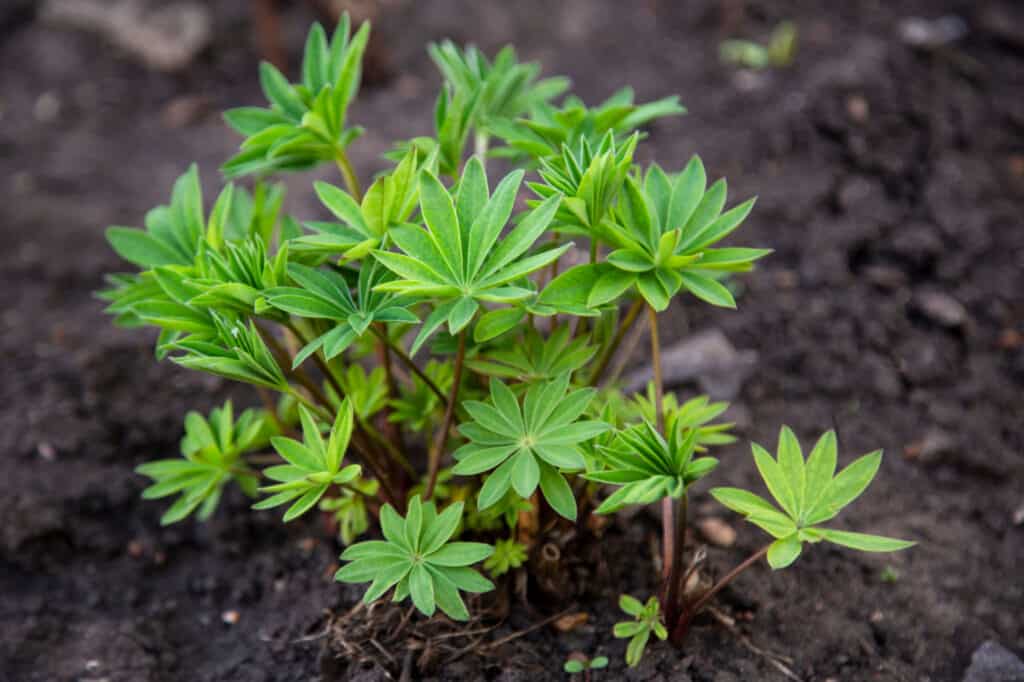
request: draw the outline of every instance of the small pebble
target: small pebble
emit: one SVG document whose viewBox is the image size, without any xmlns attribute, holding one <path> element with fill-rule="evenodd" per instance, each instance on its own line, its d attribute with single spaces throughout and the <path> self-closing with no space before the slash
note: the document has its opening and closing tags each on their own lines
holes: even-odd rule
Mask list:
<svg viewBox="0 0 1024 682">
<path fill-rule="evenodd" d="M 709 517 L 699 521 L 697 525 L 701 535 L 711 543 L 717 546 L 724 547 L 732 546 L 736 540 L 737 534 L 734 528 L 724 521 L 716 517 Z"/>
<path fill-rule="evenodd" d="M 847 112 L 851 120 L 857 123 L 863 123 L 868 120 L 870 113 L 870 108 L 867 100 L 861 95 L 857 94 L 849 97 L 846 102 Z"/>
<path fill-rule="evenodd" d="M 222 613 L 221 618 L 224 623 L 228 625 L 234 625 L 238 623 L 240 619 L 240 613 L 236 610 L 229 610 Z"/>
<path fill-rule="evenodd" d="M 576 612 L 562 616 L 555 620 L 553 624 L 554 628 L 560 632 L 569 632 L 585 624 L 589 618 L 589 614 L 585 612 Z"/>
</svg>

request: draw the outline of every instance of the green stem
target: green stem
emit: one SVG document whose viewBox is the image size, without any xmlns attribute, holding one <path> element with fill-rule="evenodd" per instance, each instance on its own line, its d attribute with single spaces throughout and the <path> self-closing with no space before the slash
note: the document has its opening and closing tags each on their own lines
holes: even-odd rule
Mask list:
<svg viewBox="0 0 1024 682">
<path fill-rule="evenodd" d="M 605 347 L 591 376 L 590 381 L 590 386 L 597 386 L 600 382 L 609 363 L 627 333 L 634 323 L 643 307 L 644 303 L 643 298 L 638 297 L 632 304 L 628 310 L 611 342 Z"/>
<path fill-rule="evenodd" d="M 651 350 L 655 392 L 655 414 L 657 431 L 664 436 L 663 383 L 659 337 L 657 319 L 657 313 L 651 305 L 647 306 L 650 330 Z M 666 580 L 672 575 L 675 553 L 673 511 L 673 498 L 667 497 L 662 499 L 663 576 Z"/>
<path fill-rule="evenodd" d="M 455 409 L 462 377 L 466 348 L 468 326 L 459 333 L 458 349 L 455 359 L 452 387 L 441 427 L 436 436 L 428 457 L 428 479 L 424 495 L 424 499 L 429 501 L 432 497 L 440 467 L 441 458 L 455 414 Z"/>
<path fill-rule="evenodd" d="M 335 159 L 346 186 L 349 192 L 357 202 L 361 202 L 363 197 L 361 185 L 352 165 L 347 155 L 344 151 L 339 151 Z"/>
</svg>

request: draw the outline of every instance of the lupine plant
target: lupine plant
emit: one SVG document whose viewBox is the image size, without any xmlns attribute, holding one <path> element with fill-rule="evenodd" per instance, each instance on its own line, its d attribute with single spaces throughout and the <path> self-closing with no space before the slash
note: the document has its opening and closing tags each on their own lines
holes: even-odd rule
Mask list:
<svg viewBox="0 0 1024 682">
<path fill-rule="evenodd" d="M 680 644 L 693 620 L 719 590 L 764 556 L 774 570 L 791 565 L 807 545 L 824 541 L 870 552 L 900 550 L 911 543 L 823 527 L 865 490 L 879 468 L 881 453 L 868 454 L 837 473 L 836 436 L 825 433 L 805 460 L 794 433 L 783 427 L 775 458 L 754 444 L 754 461 L 777 505 L 735 486 L 714 488 L 710 495 L 772 536 L 772 541 L 708 588 L 686 589 L 702 562 L 686 559 L 687 505 L 693 489 L 721 468 L 708 451 L 734 441 L 729 424 L 717 420 L 727 406 L 699 396 L 683 402 L 664 392 L 658 318 L 682 297 L 729 309 L 737 305 L 728 278 L 750 270 L 769 250 L 725 244 L 752 210 L 752 198 L 729 206 L 725 179 L 709 182 L 709 171 L 696 155 L 676 171 L 633 160 L 647 125 L 684 112 L 675 97 L 638 105 L 627 88 L 594 108 L 571 95 L 556 103 L 569 83 L 564 78 L 537 80 L 538 66 L 519 63 L 509 48 L 490 61 L 479 50 L 446 43 L 429 48 L 444 77 L 435 113 L 435 135 L 399 142 L 365 192 L 347 153 L 363 129 L 348 124 L 370 26 L 352 34 L 346 17 L 330 39 L 319 25 L 309 35 L 299 83 L 264 63 L 259 74 L 268 105 L 230 110 L 224 118 L 242 136 L 241 151 L 221 169 L 230 180 L 207 213 L 195 166 L 175 183 L 169 203 L 147 213 L 143 229 L 111 227 L 109 243 L 137 272 L 113 275 L 102 295 L 120 325 L 156 327 L 158 358 L 253 386 L 261 405 L 235 416 L 230 402 L 205 417 L 189 412 L 180 457 L 139 466 L 152 481 L 145 498 L 176 496 L 162 522 L 211 517 L 229 485 L 256 499 L 254 509 L 284 508 L 285 523 L 318 509 L 336 523 L 345 548 L 337 580 L 369 584 L 364 600 L 410 600 L 421 613 L 465 621 L 476 602 L 462 597 L 495 589 L 475 565 L 499 577 L 533 567 L 544 533 L 568 527 L 587 533 L 581 514 L 610 514 L 631 505 L 661 505 L 663 531 L 661 589 L 644 602 L 623 595 L 621 605 L 636 620 L 616 625 L 615 636 L 629 637 L 628 662 L 635 665 L 652 635 Z M 645 393 L 626 397 L 604 374 L 630 327 L 647 322 L 654 379 Z M 313 183 L 322 211 L 303 223 L 284 213 L 278 174 L 315 168 L 336 163 L 342 184 Z"/>
</svg>

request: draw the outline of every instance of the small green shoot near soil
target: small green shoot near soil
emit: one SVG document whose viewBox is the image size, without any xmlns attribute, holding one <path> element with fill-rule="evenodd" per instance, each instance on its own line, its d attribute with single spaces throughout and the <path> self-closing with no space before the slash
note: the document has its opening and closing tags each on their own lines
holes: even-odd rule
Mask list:
<svg viewBox="0 0 1024 682">
<path fill-rule="evenodd" d="M 702 567 L 704 551 L 686 547 L 689 496 L 709 478 L 723 475 L 711 450 L 735 441 L 730 424 L 718 420 L 728 406 L 699 395 L 683 402 L 663 389 L 659 316 L 681 295 L 727 309 L 737 304 L 722 278 L 750 271 L 769 249 L 725 245 L 751 213 L 753 198 L 729 205 L 727 186 L 695 156 L 676 172 L 633 160 L 649 124 L 684 112 L 675 96 L 639 105 L 627 87 L 594 107 L 569 94 L 564 78 L 538 79 L 539 66 L 519 63 L 510 48 L 490 60 L 477 50 L 446 43 L 429 48 L 444 80 L 435 111 L 435 135 L 397 142 L 382 172 L 364 186 L 347 155 L 363 129 L 349 123 L 349 108 L 358 91 L 369 25 L 353 33 L 347 16 L 331 37 L 318 25 L 309 34 L 299 83 L 264 63 L 259 74 L 268 105 L 230 110 L 224 117 L 244 138 L 240 152 L 221 168 L 227 179 L 251 178 L 251 189 L 228 182 L 207 212 L 195 166 L 175 182 L 169 203 L 147 213 L 143 229 L 111 227 L 106 234 L 116 252 L 140 270 L 112 276 L 103 296 L 120 325 L 156 327 L 156 357 L 250 385 L 262 405 L 235 416 L 230 402 L 204 416 L 188 413 L 180 457 L 145 463 L 138 471 L 153 480 L 145 498 L 177 497 L 161 519 L 166 524 L 212 516 L 227 487 L 236 484 L 261 509 L 282 508 L 285 523 L 319 509 L 346 544 L 337 580 L 369 584 L 363 601 L 409 599 L 420 613 L 465 621 L 480 600 L 462 598 L 496 589 L 477 569 L 487 571 L 504 589 L 570 566 L 548 539 L 568 531 L 595 542 L 589 521 L 637 504 L 662 506 L 662 589 L 644 603 L 624 594 L 619 605 L 633 619 L 615 625 L 614 636 L 628 639 L 626 662 L 635 666 L 652 638 L 680 644 L 693 620 L 722 588 L 765 556 L 774 570 L 791 565 L 810 543 L 828 542 L 863 551 L 889 553 L 912 543 L 823 526 L 863 492 L 880 468 L 881 452 L 865 455 L 837 473 L 836 436 L 827 432 L 805 459 L 794 433 L 783 427 L 775 457 L 754 444 L 754 460 L 775 503 L 740 488 L 716 487 L 709 494 L 769 534 L 773 540 L 715 582 L 689 581 Z M 631 327 L 647 324 L 654 378 L 645 394 L 626 395 L 604 375 Z M 283 211 L 283 190 L 271 176 L 335 163 L 341 184 L 312 183 L 323 210 L 303 223 Z M 568 661 L 566 672 L 588 673 L 608 663 L 602 658 Z"/>
<path fill-rule="evenodd" d="M 668 633 L 662 621 L 660 602 L 654 597 L 650 597 L 646 603 L 642 603 L 632 596 L 624 594 L 620 596 L 619 605 L 621 610 L 635 619 L 616 623 L 613 630 L 615 637 L 629 639 L 626 654 L 626 661 L 629 666 L 636 666 L 641 659 L 652 634 L 660 640 L 665 641 L 668 637 Z"/>
<path fill-rule="evenodd" d="M 765 45 L 750 40 L 732 39 L 722 41 L 719 46 L 719 55 L 723 62 L 750 69 L 785 68 L 791 65 L 795 59 L 798 47 L 798 27 L 791 21 L 782 21 L 773 30 Z"/>
<path fill-rule="evenodd" d="M 590 682 L 591 678 L 591 671 L 605 669 L 609 663 L 609 659 L 604 656 L 599 656 L 589 659 L 579 654 L 566 660 L 563 666 L 563 670 L 571 675 L 583 674 L 585 682 Z"/>
</svg>

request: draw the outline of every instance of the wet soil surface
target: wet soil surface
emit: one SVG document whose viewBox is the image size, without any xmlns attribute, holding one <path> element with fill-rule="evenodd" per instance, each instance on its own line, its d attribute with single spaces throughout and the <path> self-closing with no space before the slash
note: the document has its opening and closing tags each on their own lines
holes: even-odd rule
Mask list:
<svg viewBox="0 0 1024 682">
<path fill-rule="evenodd" d="M 377 20 L 381 67 L 352 114 L 370 133 L 355 146 L 359 169 L 369 174 L 392 139 L 427 132 L 437 78 L 422 49 L 429 39 L 473 40 L 489 51 L 509 41 L 552 73 L 566 73 L 589 102 L 631 83 L 642 100 L 679 92 L 691 113 L 654 126 L 641 154 L 676 169 L 698 151 L 713 175 L 728 175 L 734 197 L 760 195 L 742 241 L 776 249 L 743 284 L 737 313 L 679 301 L 663 333 L 670 339 L 717 327 L 739 348 L 757 351 L 760 360 L 736 401 L 742 437 L 768 444 L 784 421 L 805 439 L 838 427 L 843 461 L 880 446 L 887 454 L 875 485 L 846 514 L 845 527 L 916 539 L 921 545 L 898 555 L 864 555 L 817 545 L 784 573 L 758 566 L 725 592 L 718 609 L 737 623 L 732 631 L 710 619 L 701 621 L 682 652 L 656 644 L 636 670 L 623 668 L 624 643 L 611 637 L 619 590 L 647 596 L 654 588 L 649 559 L 658 521 L 644 512 L 610 525 L 600 545 L 584 548 L 573 574 L 587 578 L 587 589 L 569 604 L 532 589 L 532 606 L 515 603 L 490 640 L 508 636 L 566 607 L 590 614 L 588 623 L 564 635 L 541 627 L 482 656 L 469 652 L 447 666 L 412 672 L 411 679 L 563 680 L 562 663 L 574 650 L 612 658 L 598 679 L 731 681 L 785 679 L 777 659 L 803 680 L 960 680 L 975 648 L 987 638 L 1024 651 L 1024 470 L 1021 396 L 1024 378 L 1024 12 L 1013 2 L 830 3 L 644 2 L 482 3 L 448 0 L 388 8 Z M 229 395 L 246 404 L 249 393 L 153 360 L 151 335 L 114 329 L 91 294 L 119 264 L 102 239 L 106 224 L 139 224 L 145 210 L 164 199 L 172 179 L 196 159 L 212 193 L 218 165 L 238 143 L 215 115 L 220 108 L 259 101 L 246 2 L 216 2 L 214 43 L 185 74 L 154 74 L 94 36 L 48 27 L 35 19 L 29 2 L 0 8 L 0 218 L 0 446 L 4 472 L 0 508 L 0 680 L 386 680 L 380 664 L 345 665 L 322 636 L 330 613 L 345 613 L 360 593 L 330 580 L 339 550 L 315 519 L 282 526 L 272 512 L 252 513 L 242 498 L 229 495 L 212 522 L 159 528 L 160 505 L 138 499 L 145 481 L 131 471 L 140 462 L 175 453 L 186 409 L 208 409 Z M 800 54 L 791 69 L 748 74 L 719 64 L 716 44 L 725 34 L 761 38 L 781 19 L 795 19 L 801 30 Z M 693 505 L 697 518 L 720 517 L 739 531 L 734 546 L 709 548 L 709 565 L 720 574 L 759 546 L 763 539 L 698 493 Z M 900 37 L 904 18 L 960 16 L 967 35 L 937 50 L 914 49 Z M 727 447 L 714 483 L 756 484 L 747 447 Z M 317 213 L 305 178 L 295 178 L 290 207 L 302 218 Z M 301 6 L 286 13 L 287 35 L 299 36 L 310 16 Z"/>
</svg>

